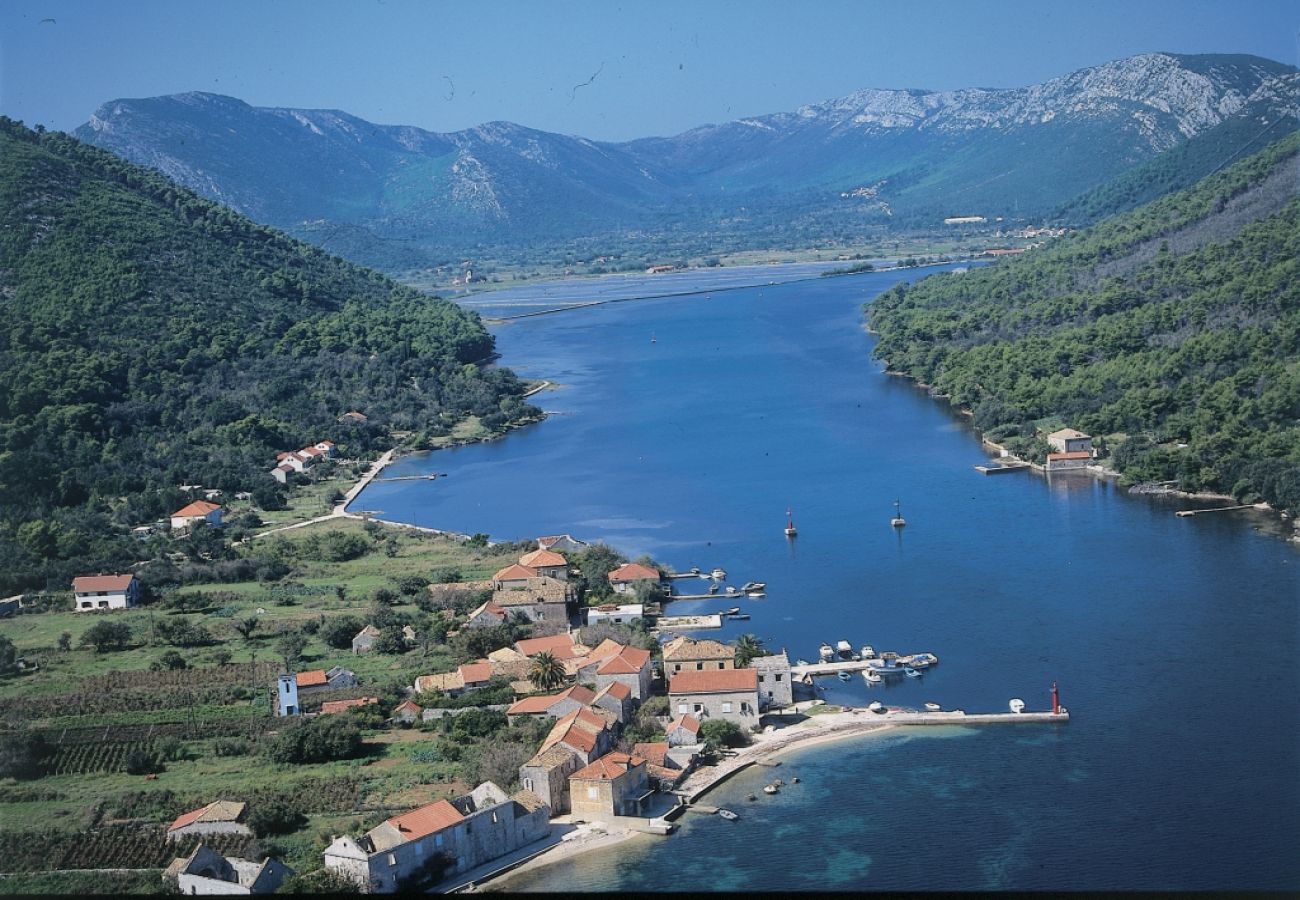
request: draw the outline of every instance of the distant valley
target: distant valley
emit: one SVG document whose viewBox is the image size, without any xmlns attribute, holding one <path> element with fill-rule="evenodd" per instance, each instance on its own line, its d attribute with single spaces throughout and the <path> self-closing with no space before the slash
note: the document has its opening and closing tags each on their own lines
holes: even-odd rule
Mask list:
<svg viewBox="0 0 1300 900">
<path fill-rule="evenodd" d="M 1186 187 L 1264 130 L 1271 141 L 1294 129 L 1300 78 L 1294 68 L 1253 56 L 1150 54 L 1114 61 L 1021 89 L 867 90 L 796 110 L 697 128 L 678 135 L 610 144 L 497 122 L 445 135 L 407 126 L 374 124 L 341 111 L 254 107 L 231 97 L 202 93 L 109 101 L 74 133 L 79 138 L 164 173 L 199 193 L 356 261 L 391 271 L 418 268 L 489 244 L 527 245 L 586 238 L 621 244 L 705 235 L 720 245 L 774 246 L 940 226 L 945 216 L 1086 222 L 1136 204 L 1148 193 Z M 1081 206 L 1078 198 L 1126 173 L 1141 173 L 1134 184 L 1106 200 Z M 1177 149 L 1184 153 L 1174 175 L 1159 168 L 1161 156 Z"/>
</svg>

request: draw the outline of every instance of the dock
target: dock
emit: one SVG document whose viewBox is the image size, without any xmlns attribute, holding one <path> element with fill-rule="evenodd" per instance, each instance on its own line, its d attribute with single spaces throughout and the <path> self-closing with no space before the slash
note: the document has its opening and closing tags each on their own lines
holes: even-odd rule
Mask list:
<svg viewBox="0 0 1300 900">
<path fill-rule="evenodd" d="M 862 718 L 889 724 L 924 725 L 982 724 L 1015 724 L 1056 722 L 1061 723 L 1069 721 L 1070 713 L 1062 706 L 1059 711 L 984 713 L 969 714 L 961 710 L 945 711 L 927 711 L 893 710 L 880 713 L 861 712 Z"/>
<path fill-rule="evenodd" d="M 736 594 L 724 594 L 718 591 L 717 593 L 691 594 L 673 594 L 666 597 L 665 600 L 694 600 L 721 599 L 727 597 L 738 597 L 744 595 Z"/>
<path fill-rule="evenodd" d="M 879 665 L 880 659 L 864 660 L 840 660 L 828 662 L 811 663 L 807 665 L 792 665 L 790 670 L 791 678 L 797 680 L 809 676 L 815 676 L 834 675 L 842 671 L 851 672 L 859 672 L 870 669 L 885 672 L 896 671 L 902 675 L 902 668 L 910 664 L 914 655 L 898 656 L 895 665 L 892 669 L 885 669 Z"/>
<path fill-rule="evenodd" d="M 656 628 L 661 631 L 686 630 L 717 628 L 722 628 L 722 615 L 713 615 L 687 616 L 661 616 L 656 623 Z"/>
<path fill-rule="evenodd" d="M 987 475 L 1004 474 L 1010 472 L 1030 469 L 1032 467 L 1028 463 L 1020 462 L 1007 462 L 990 465 L 974 465 L 975 470 Z"/>
<path fill-rule="evenodd" d="M 1200 514 L 1216 512 L 1240 510 L 1245 509 L 1253 509 L 1255 506 L 1248 504 L 1213 508 L 1193 510 L 1184 510 L 1176 511 L 1175 515 L 1179 517 L 1189 517 Z"/>
<path fill-rule="evenodd" d="M 435 480 L 442 477 L 446 477 L 446 473 L 433 473 L 429 474 L 382 477 L 374 479 L 375 482 L 393 482 L 404 481 L 427 480 Z"/>
</svg>

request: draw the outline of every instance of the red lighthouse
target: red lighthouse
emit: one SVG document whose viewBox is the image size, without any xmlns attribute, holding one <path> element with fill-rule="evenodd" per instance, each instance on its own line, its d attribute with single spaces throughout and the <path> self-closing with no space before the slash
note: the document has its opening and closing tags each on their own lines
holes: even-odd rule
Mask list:
<svg viewBox="0 0 1300 900">
<path fill-rule="evenodd" d="M 1054 680 L 1051 688 L 1052 708 L 1052 714 L 1060 714 L 1059 694 L 1057 684 Z"/>
</svg>

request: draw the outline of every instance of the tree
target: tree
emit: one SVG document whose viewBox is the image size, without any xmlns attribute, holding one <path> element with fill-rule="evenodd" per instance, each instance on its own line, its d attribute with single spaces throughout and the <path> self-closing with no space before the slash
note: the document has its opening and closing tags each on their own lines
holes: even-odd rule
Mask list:
<svg viewBox="0 0 1300 900">
<path fill-rule="evenodd" d="M 79 646 L 92 646 L 96 653 L 124 650 L 132 640 L 133 633 L 131 627 L 123 622 L 100 621 L 83 633 L 79 641 Z"/>
<path fill-rule="evenodd" d="M 41 760 L 51 751 L 41 735 L 36 732 L 21 728 L 19 730 L 0 732 L 0 778 L 32 778 L 39 776 Z"/>
<path fill-rule="evenodd" d="M 185 658 L 176 650 L 167 650 L 161 657 L 150 664 L 150 670 L 154 671 L 175 670 L 179 670 L 188 668 L 188 664 Z"/>
<path fill-rule="evenodd" d="M 740 668 L 747 667 L 752 659 L 756 657 L 772 655 L 770 651 L 763 649 L 763 640 L 750 633 L 739 635 L 736 641 L 736 650 L 735 667 Z"/>
<path fill-rule="evenodd" d="M 700 726 L 700 736 L 706 745 L 717 750 L 723 747 L 742 747 L 748 745 L 749 741 L 748 737 L 735 722 L 723 719 L 709 719 Z"/>
<path fill-rule="evenodd" d="M 307 644 L 307 637 L 296 630 L 283 635 L 277 644 L 277 650 L 280 654 L 284 663 L 285 671 L 294 671 Z"/>
<path fill-rule="evenodd" d="M 306 817 L 301 810 L 282 799 L 268 798 L 252 806 L 248 815 L 247 824 L 258 837 L 287 834 L 296 831 L 306 823 Z"/>
<path fill-rule="evenodd" d="M 164 767 L 161 762 L 151 750 L 138 747 L 131 750 L 127 755 L 125 762 L 125 767 L 128 774 L 135 775 L 151 774 L 163 771 Z"/>
<path fill-rule="evenodd" d="M 318 636 L 330 647 L 336 649 L 349 649 L 353 638 L 362 630 L 364 624 L 357 617 L 350 615 L 344 615 L 326 620 L 318 630 Z"/>
<path fill-rule="evenodd" d="M 6 676 L 12 674 L 16 671 L 16 665 L 17 655 L 16 648 L 12 641 L 4 635 L 0 635 L 0 676 Z"/>
<path fill-rule="evenodd" d="M 57 640 L 57 646 L 60 651 L 68 651 L 71 647 L 71 640 L 72 636 L 70 632 L 64 631 L 59 636 Z"/>
<path fill-rule="evenodd" d="M 299 720 L 281 730 L 274 738 L 264 744 L 266 756 L 274 762 L 295 764 L 324 762 L 352 758 L 360 754 L 362 747 L 361 733 L 357 725 L 346 716 L 325 716 L 320 718 Z"/>
<path fill-rule="evenodd" d="M 231 627 L 247 642 L 251 641 L 253 632 L 259 627 L 260 622 L 258 618 L 254 617 L 249 617 L 236 622 L 231 623 Z"/>
<path fill-rule="evenodd" d="M 529 678 L 533 684 L 542 690 L 551 690 L 559 687 L 565 683 L 565 669 L 563 663 L 551 653 L 543 651 L 534 656 L 529 669 Z"/>
</svg>

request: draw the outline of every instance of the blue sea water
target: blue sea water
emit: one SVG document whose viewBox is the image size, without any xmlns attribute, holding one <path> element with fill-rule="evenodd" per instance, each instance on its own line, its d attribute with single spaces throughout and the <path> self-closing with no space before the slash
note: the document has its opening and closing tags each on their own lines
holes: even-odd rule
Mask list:
<svg viewBox="0 0 1300 900">
<path fill-rule="evenodd" d="M 542 890 L 1199 889 L 1300 888 L 1300 664 L 1300 551 L 1275 535 L 1276 521 L 1254 512 L 1175 518 L 1186 502 L 1135 496 L 1088 476 L 980 475 L 971 467 L 986 458 L 966 421 L 907 381 L 884 375 L 862 325 L 861 304 L 915 270 L 801 281 L 815 266 L 574 282 L 472 297 L 464 302 L 493 317 L 618 296 L 700 290 L 690 296 L 594 306 L 494 326 L 503 364 L 560 386 L 533 399 L 553 415 L 500 441 L 403 459 L 390 473 L 447 472 L 445 480 L 374 484 L 353 505 L 396 520 L 513 540 L 566 532 L 684 568 L 723 566 L 731 583 L 767 581 L 766 598 L 673 603 L 672 613 L 711 611 L 740 602 L 753 618 L 709 634 L 726 639 L 748 630 L 796 657 L 814 658 L 822 640 L 938 654 L 941 664 L 921 678 L 882 688 L 826 679 L 826 700 L 1002 711 L 1012 696 L 1046 709 L 1053 679 L 1073 717 L 1069 724 L 902 730 L 801 750 L 784 765 L 802 784 L 754 804 L 743 799 L 771 773 L 743 773 L 709 796 L 742 812 L 740 823 L 689 815 L 673 837 L 614 848 L 540 871 L 526 886 Z M 794 543 L 782 535 L 788 505 L 800 530 Z M 894 499 L 901 500 L 907 528 L 890 528 Z"/>
</svg>

